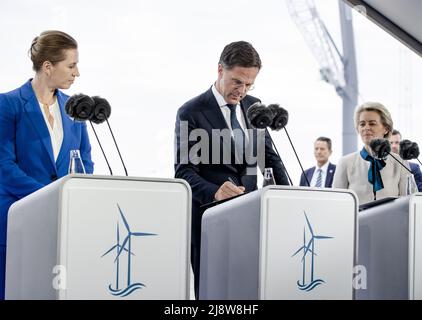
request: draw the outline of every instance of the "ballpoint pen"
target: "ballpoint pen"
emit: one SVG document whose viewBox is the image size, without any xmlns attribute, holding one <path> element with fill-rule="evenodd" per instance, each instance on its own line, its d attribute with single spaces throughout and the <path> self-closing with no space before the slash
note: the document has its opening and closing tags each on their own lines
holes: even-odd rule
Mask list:
<svg viewBox="0 0 422 320">
<path fill-rule="evenodd" d="M 228 180 L 233 184 L 236 186 L 237 186 L 237 185 L 231 177 L 228 177 Z"/>
</svg>

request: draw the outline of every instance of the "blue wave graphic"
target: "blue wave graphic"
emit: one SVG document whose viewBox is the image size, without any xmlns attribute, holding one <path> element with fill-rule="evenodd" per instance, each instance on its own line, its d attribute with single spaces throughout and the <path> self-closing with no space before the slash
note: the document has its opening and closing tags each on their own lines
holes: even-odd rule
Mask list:
<svg viewBox="0 0 422 320">
<path fill-rule="evenodd" d="M 130 294 L 134 291 L 138 289 L 141 289 L 146 286 L 145 285 L 141 283 L 135 283 L 125 288 L 120 290 L 116 290 L 111 287 L 111 283 L 109 286 L 109 290 L 112 295 L 116 296 L 125 297 Z"/>
<path fill-rule="evenodd" d="M 303 285 L 299 283 L 299 279 L 297 282 L 297 284 L 300 290 L 307 291 L 309 291 L 308 292 L 312 290 L 317 286 L 323 283 L 325 283 L 325 281 L 321 279 L 317 279 L 306 285 Z"/>
</svg>

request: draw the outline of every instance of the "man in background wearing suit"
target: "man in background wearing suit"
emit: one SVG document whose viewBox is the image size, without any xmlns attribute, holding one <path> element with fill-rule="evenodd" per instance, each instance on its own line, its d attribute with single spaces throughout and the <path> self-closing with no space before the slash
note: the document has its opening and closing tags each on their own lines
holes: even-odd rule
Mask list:
<svg viewBox="0 0 422 320">
<path fill-rule="evenodd" d="M 195 293 L 197 299 L 199 292 L 199 271 L 201 240 L 201 222 L 203 211 L 202 205 L 215 201 L 227 199 L 257 189 L 256 163 L 249 163 L 243 155 L 247 149 L 257 151 L 257 136 L 261 134 L 265 167 L 272 167 L 276 183 L 282 185 L 288 185 L 288 181 L 283 167 L 278 157 L 272 148 L 268 135 L 261 130 L 252 129 L 246 115 L 247 109 L 260 99 L 247 95 L 248 91 L 252 90 L 261 66 L 260 56 L 249 42 L 239 41 L 228 44 L 223 50 L 218 65 L 218 73 L 216 82 L 205 92 L 185 103 L 177 112 L 175 135 L 175 177 L 185 179 L 190 185 L 192 189 L 192 223 L 191 246 L 191 261 L 194 273 Z M 228 139 L 218 137 L 217 132 L 228 132 Z M 230 149 L 228 156 L 224 153 L 229 145 Z M 203 147 L 198 152 L 198 145 Z"/>
<path fill-rule="evenodd" d="M 322 187 L 331 188 L 336 167 L 336 165 L 330 163 L 329 158 L 332 153 L 332 142 L 330 138 L 324 137 L 318 137 L 314 144 L 314 155 L 317 161 L 317 165 L 304 171 L 309 182 L 311 187 Z M 300 182 L 300 186 L 309 186 L 302 172 Z"/>
<path fill-rule="evenodd" d="M 401 134 L 398 130 L 393 130 L 390 139 L 391 148 L 393 153 L 400 154 L 400 143 L 402 139 Z M 422 192 L 422 173 L 418 164 L 414 163 L 413 163 L 409 161 L 410 168 L 414 176 L 418 189 L 419 192 Z"/>
</svg>

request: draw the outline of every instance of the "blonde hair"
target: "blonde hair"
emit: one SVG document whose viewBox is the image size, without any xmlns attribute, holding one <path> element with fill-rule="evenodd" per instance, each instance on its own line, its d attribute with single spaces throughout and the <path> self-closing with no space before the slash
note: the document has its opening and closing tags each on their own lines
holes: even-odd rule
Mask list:
<svg viewBox="0 0 422 320">
<path fill-rule="evenodd" d="M 384 138 L 388 138 L 390 137 L 393 130 L 393 121 L 390 113 L 386 107 L 380 103 L 376 102 L 366 102 L 356 108 L 354 118 L 356 131 L 358 131 L 360 114 L 365 111 L 371 111 L 376 112 L 380 115 L 381 121 L 384 127 L 388 130 L 386 134 L 385 133 Z"/>
</svg>

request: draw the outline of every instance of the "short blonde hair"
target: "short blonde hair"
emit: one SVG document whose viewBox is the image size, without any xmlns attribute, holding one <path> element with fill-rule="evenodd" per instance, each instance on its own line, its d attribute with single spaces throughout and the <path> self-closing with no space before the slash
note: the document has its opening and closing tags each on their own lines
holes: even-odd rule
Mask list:
<svg viewBox="0 0 422 320">
<path fill-rule="evenodd" d="M 388 138 L 390 137 L 393 130 L 393 121 L 390 113 L 386 107 L 380 103 L 376 102 L 366 102 L 356 108 L 355 113 L 354 119 L 355 123 L 355 127 L 356 131 L 358 131 L 359 121 L 360 114 L 365 111 L 372 111 L 376 112 L 380 115 L 381 121 L 384 126 L 388 131 L 384 136 L 384 138 Z"/>
</svg>

